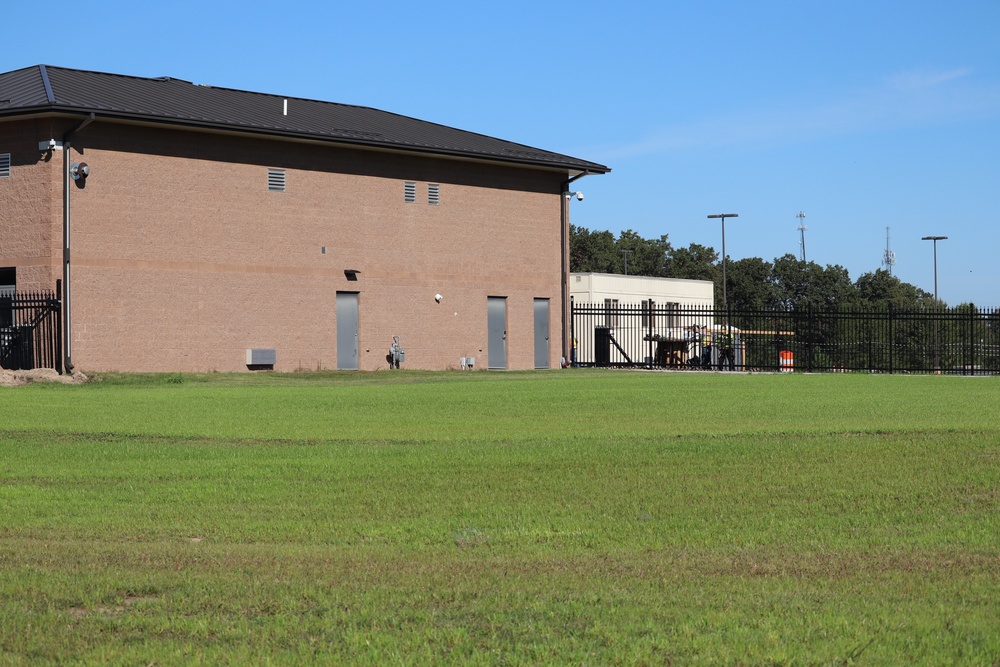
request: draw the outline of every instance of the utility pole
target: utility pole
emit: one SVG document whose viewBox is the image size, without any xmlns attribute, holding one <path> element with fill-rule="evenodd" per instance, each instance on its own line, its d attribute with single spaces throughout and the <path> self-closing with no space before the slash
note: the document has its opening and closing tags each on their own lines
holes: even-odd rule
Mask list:
<svg viewBox="0 0 1000 667">
<path fill-rule="evenodd" d="M 623 249 L 620 251 L 623 255 L 624 261 L 624 275 L 628 276 L 628 261 L 627 259 L 628 253 L 633 252 L 632 250 L 628 249 Z"/>
</svg>

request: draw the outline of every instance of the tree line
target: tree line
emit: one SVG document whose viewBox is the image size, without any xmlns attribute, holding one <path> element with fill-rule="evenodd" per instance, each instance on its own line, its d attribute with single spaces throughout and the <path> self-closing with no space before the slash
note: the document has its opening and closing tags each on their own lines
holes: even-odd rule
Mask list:
<svg viewBox="0 0 1000 667">
<path fill-rule="evenodd" d="M 775 310 L 865 308 L 923 309 L 935 305 L 933 295 L 880 269 L 866 273 L 853 282 L 847 270 L 839 265 L 822 265 L 787 254 L 770 262 L 757 257 L 726 261 L 726 286 L 730 307 L 736 310 Z M 722 305 L 722 267 L 720 254 L 713 248 L 694 243 L 685 248 L 674 248 L 665 234 L 656 239 L 645 239 L 632 230 L 623 231 L 617 238 L 609 231 L 592 231 L 571 224 L 570 231 L 570 272 L 590 272 L 714 281 L 716 304 Z"/>
</svg>

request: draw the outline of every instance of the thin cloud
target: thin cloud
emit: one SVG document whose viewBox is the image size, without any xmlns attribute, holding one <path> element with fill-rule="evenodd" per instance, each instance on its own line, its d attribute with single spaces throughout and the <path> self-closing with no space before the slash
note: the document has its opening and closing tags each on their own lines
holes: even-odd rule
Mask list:
<svg viewBox="0 0 1000 667">
<path fill-rule="evenodd" d="M 960 68 L 946 71 L 912 71 L 896 75 L 889 78 L 889 83 L 897 89 L 910 91 L 931 88 L 953 81 L 966 78 L 972 74 L 972 70 L 968 68 Z"/>
<path fill-rule="evenodd" d="M 993 82 L 979 83 L 972 80 L 972 71 L 964 68 L 941 71 L 913 71 L 887 78 L 880 86 L 847 93 L 839 99 L 807 107 L 796 107 L 787 100 L 774 101 L 765 109 L 747 110 L 739 114 L 713 118 L 698 122 L 665 127 L 635 142 L 614 146 L 597 147 L 596 152 L 606 161 L 694 150 L 729 148 L 758 144 L 786 144 L 869 132 L 959 121 L 972 117 L 1000 115 L 1000 85 Z"/>
</svg>

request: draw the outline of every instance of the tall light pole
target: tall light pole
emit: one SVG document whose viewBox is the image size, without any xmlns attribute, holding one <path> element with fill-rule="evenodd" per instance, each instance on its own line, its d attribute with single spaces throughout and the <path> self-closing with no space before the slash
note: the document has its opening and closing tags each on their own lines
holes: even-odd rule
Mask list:
<svg viewBox="0 0 1000 667">
<path fill-rule="evenodd" d="M 728 214 L 718 214 L 708 215 L 707 218 L 712 219 L 721 219 L 722 227 L 722 259 L 723 275 L 722 279 L 723 285 L 723 294 L 724 308 L 727 313 L 727 323 L 728 321 L 728 301 L 727 294 L 726 271 L 726 259 L 725 236 L 725 219 L 739 217 L 738 214 L 732 213 Z"/>
<path fill-rule="evenodd" d="M 937 262 L 936 244 L 940 240 L 946 240 L 948 236 L 925 236 L 920 240 L 929 240 L 933 242 L 934 272 L 934 292 L 935 306 L 939 306 L 938 295 Z M 939 329 L 939 321 L 935 317 L 935 374 L 940 373 L 940 352 Z"/>
<path fill-rule="evenodd" d="M 935 302 L 938 302 L 938 289 L 937 266 L 937 260 L 936 245 L 939 240 L 947 240 L 948 236 L 925 236 L 920 240 L 929 240 L 933 242 L 934 272 L 934 294 Z"/>
</svg>

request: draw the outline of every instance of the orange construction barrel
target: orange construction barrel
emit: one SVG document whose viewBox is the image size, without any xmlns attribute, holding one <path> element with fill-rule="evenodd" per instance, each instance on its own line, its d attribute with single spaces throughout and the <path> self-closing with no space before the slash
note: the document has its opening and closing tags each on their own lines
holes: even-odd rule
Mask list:
<svg viewBox="0 0 1000 667">
<path fill-rule="evenodd" d="M 792 372 L 794 369 L 794 356 L 792 351 L 783 350 L 779 352 L 779 363 L 781 372 Z"/>
</svg>

